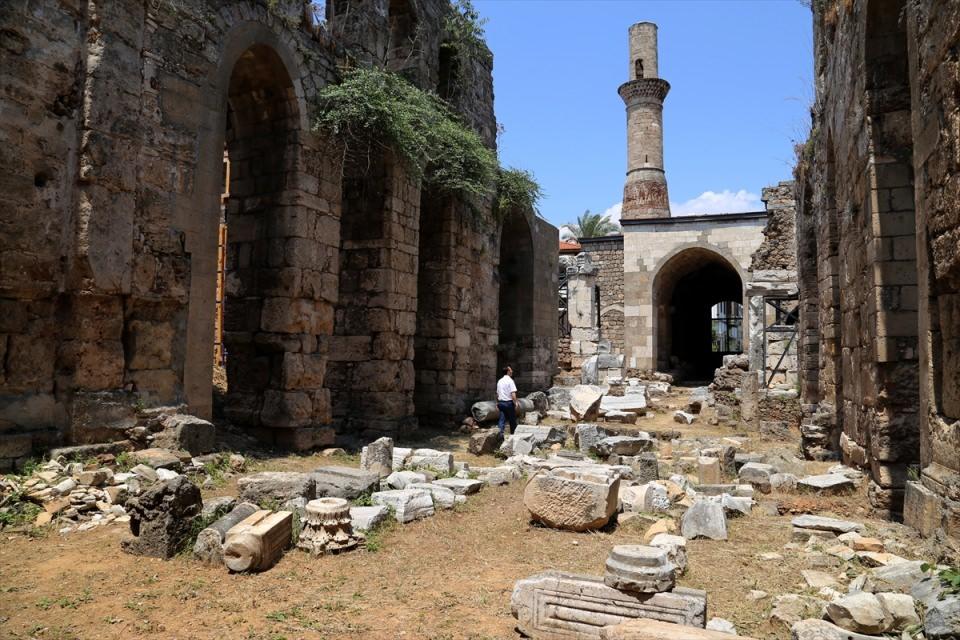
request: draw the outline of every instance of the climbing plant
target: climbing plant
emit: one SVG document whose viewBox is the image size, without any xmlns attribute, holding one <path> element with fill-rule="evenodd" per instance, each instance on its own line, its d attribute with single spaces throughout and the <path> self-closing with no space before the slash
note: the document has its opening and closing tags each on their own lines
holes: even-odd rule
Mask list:
<svg viewBox="0 0 960 640">
<path fill-rule="evenodd" d="M 370 153 L 376 147 L 389 148 L 401 159 L 409 171 L 427 185 L 442 191 L 459 193 L 469 197 L 488 194 L 496 178 L 497 162 L 495 154 L 485 146 L 477 133 L 471 129 L 436 95 L 422 91 L 396 74 L 374 69 L 353 69 L 345 72 L 341 83 L 328 85 L 319 92 L 314 127 L 332 134 L 344 143 L 345 154 L 356 156 Z"/>
<path fill-rule="evenodd" d="M 494 214 L 497 218 L 502 220 L 510 211 L 517 210 L 523 211 L 530 210 L 537 212 L 537 205 L 543 195 L 542 188 L 530 172 L 515 168 L 505 168 L 501 167 L 498 171 L 497 180 L 497 188 L 494 203 Z"/>
<path fill-rule="evenodd" d="M 463 61 L 474 59 L 488 64 L 492 63 L 492 55 L 485 41 L 484 26 L 488 20 L 481 17 L 470 0 L 455 0 L 452 4 L 452 10 L 445 18 L 443 22 L 443 29 L 445 37 L 441 47 L 452 49 Z"/>
</svg>

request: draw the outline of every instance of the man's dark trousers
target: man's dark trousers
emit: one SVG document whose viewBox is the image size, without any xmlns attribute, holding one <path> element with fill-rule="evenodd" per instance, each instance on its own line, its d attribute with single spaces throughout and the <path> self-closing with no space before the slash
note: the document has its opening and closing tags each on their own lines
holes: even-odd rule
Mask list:
<svg viewBox="0 0 960 640">
<path fill-rule="evenodd" d="M 499 431 L 502 437 L 504 433 L 505 422 L 509 421 L 511 429 L 511 434 L 515 433 L 517 426 L 517 420 L 515 406 L 512 401 L 498 401 L 497 405 L 499 410 Z"/>
</svg>

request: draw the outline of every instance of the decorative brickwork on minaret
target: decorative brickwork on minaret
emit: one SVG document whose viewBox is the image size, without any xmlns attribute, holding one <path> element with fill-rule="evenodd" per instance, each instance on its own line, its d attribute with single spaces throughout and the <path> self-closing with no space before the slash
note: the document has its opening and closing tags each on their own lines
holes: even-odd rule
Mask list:
<svg viewBox="0 0 960 640">
<path fill-rule="evenodd" d="M 626 220 L 633 219 L 670 217 L 669 201 L 663 163 L 662 109 L 664 100 L 670 88 L 669 82 L 658 78 L 657 25 L 647 22 L 640 22 L 629 28 L 630 54 L 629 74 L 632 79 L 620 86 L 619 93 L 626 105 L 628 162 L 623 201 L 622 218 Z"/>
</svg>

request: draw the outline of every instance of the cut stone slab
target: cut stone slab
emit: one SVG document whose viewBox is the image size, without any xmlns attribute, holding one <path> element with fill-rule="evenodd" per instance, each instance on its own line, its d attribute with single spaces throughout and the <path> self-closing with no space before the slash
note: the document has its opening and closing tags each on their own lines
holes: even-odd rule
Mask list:
<svg viewBox="0 0 960 640">
<path fill-rule="evenodd" d="M 878 640 L 877 636 L 863 634 L 852 632 L 837 626 L 825 620 L 813 619 L 796 621 L 791 628 L 791 640 Z"/>
<path fill-rule="evenodd" d="M 655 481 L 659 479 L 659 462 L 656 453 L 650 452 L 634 456 L 622 456 L 620 460 L 622 464 L 629 465 L 633 472 L 634 480 L 641 483 Z"/>
<path fill-rule="evenodd" d="M 569 470 L 558 469 L 553 471 L 537 473 L 528 483 L 524 492 L 524 502 L 533 519 L 549 527 L 573 531 L 583 531 L 600 528 L 608 523 L 618 506 L 619 478 L 603 478 L 597 475 Z"/>
<path fill-rule="evenodd" d="M 373 493 L 371 497 L 374 504 L 387 506 L 393 511 L 396 519 L 399 523 L 407 523 L 419 519 L 433 516 L 435 512 L 432 498 L 430 492 L 417 489 L 402 489 L 377 492 Z"/>
<path fill-rule="evenodd" d="M 864 537 L 858 537 L 851 541 L 852 549 L 855 551 L 865 551 L 879 553 L 884 551 L 884 543 L 880 540 L 876 538 Z"/>
<path fill-rule="evenodd" d="M 721 504 L 707 500 L 696 500 L 686 511 L 681 520 L 681 533 L 687 540 L 701 537 L 716 540 L 727 540 L 727 534 L 726 517 Z"/>
<path fill-rule="evenodd" d="M 605 627 L 601 632 L 600 640 L 729 640 L 731 634 L 727 631 L 719 631 L 707 628 L 698 628 L 653 620 L 639 619 L 622 623 L 618 625 Z M 743 636 L 737 636 L 743 640 L 751 640 L 753 639 Z"/>
<path fill-rule="evenodd" d="M 722 474 L 720 460 L 717 458 L 700 456 L 698 459 L 698 480 L 701 485 L 708 484 L 720 484 L 722 481 Z"/>
<path fill-rule="evenodd" d="M 612 436 L 603 439 L 596 443 L 594 450 L 598 455 L 604 458 L 612 454 L 627 456 L 633 456 L 645 451 L 648 451 L 655 446 L 654 442 L 649 436 L 645 437 L 621 436 Z"/>
<path fill-rule="evenodd" d="M 676 582 L 677 567 L 670 561 L 668 551 L 659 547 L 640 545 L 616 545 L 610 552 L 605 564 L 606 570 L 604 581 L 606 585 L 622 591 L 638 593 L 658 593 L 672 589 Z"/>
<path fill-rule="evenodd" d="M 696 420 L 696 416 L 692 414 L 679 410 L 674 413 L 673 417 L 674 421 L 683 424 L 690 425 Z"/>
<path fill-rule="evenodd" d="M 479 430 L 471 435 L 468 447 L 468 451 L 475 455 L 480 455 L 489 454 L 495 452 L 503 440 L 498 428 L 494 428 Z"/>
<path fill-rule="evenodd" d="M 373 506 L 350 507 L 350 516 L 353 529 L 359 531 L 367 531 L 375 528 L 387 519 L 390 515 L 388 507 L 383 505 L 377 505 Z"/>
<path fill-rule="evenodd" d="M 648 527 L 643 536 L 643 543 L 648 545 L 652 544 L 652 540 L 659 535 L 666 534 L 675 534 L 677 530 L 676 522 L 670 518 L 664 518 L 656 521 Z"/>
<path fill-rule="evenodd" d="M 394 489 L 405 489 L 408 485 L 427 482 L 427 476 L 419 472 L 405 470 L 391 473 L 386 479 L 387 485 Z"/>
<path fill-rule="evenodd" d="M 599 416 L 600 404 L 605 392 L 603 387 L 591 385 L 576 385 L 570 392 L 570 403 L 569 405 L 571 416 L 575 421 L 589 421 L 594 420 Z"/>
<path fill-rule="evenodd" d="M 637 486 L 621 487 L 618 496 L 625 512 L 666 512 L 671 506 L 666 487 L 657 482 L 652 482 Z"/>
<path fill-rule="evenodd" d="M 392 438 L 386 437 L 382 437 L 362 448 L 360 465 L 363 470 L 376 474 L 381 478 L 388 476 L 393 471 L 393 454 L 394 444 Z"/>
<path fill-rule="evenodd" d="M 379 472 L 351 467 L 337 466 L 315 468 L 311 473 L 316 485 L 316 497 L 335 497 L 352 500 L 370 493 L 377 488 L 380 480 Z"/>
<path fill-rule="evenodd" d="M 479 492 L 483 485 L 482 481 L 470 479 L 450 478 L 434 480 L 432 484 L 447 488 L 459 495 L 469 495 Z"/>
<path fill-rule="evenodd" d="M 644 618 L 702 628 L 705 624 L 706 592 L 677 586 L 673 591 L 653 594 L 630 594 L 606 586 L 601 577 L 559 572 L 546 572 L 517 582 L 514 587 L 511 599 L 511 609 L 521 632 L 538 640 L 571 640 L 600 638 L 603 628 L 632 619 Z"/>
<path fill-rule="evenodd" d="M 594 450 L 598 442 L 612 435 L 609 431 L 595 424 L 578 424 L 575 428 L 575 436 L 574 434 L 575 443 L 581 453 L 587 454 Z"/>
<path fill-rule="evenodd" d="M 439 473 L 450 474 L 453 472 L 453 454 L 449 452 L 423 448 L 425 449 L 414 449 L 408 462 L 407 466 L 413 469 L 426 469 L 435 471 Z"/>
<path fill-rule="evenodd" d="M 825 610 L 827 615 L 833 623 L 842 628 L 853 632 L 876 635 L 891 629 L 893 618 L 874 594 L 863 592 L 856 592 L 832 601 L 828 603 Z"/>
<path fill-rule="evenodd" d="M 529 436 L 533 444 L 537 448 L 543 448 L 553 444 L 558 444 L 563 445 L 566 440 L 566 433 L 564 429 L 550 426 L 538 426 L 523 424 L 519 424 L 514 434 L 515 436 Z"/>
<path fill-rule="evenodd" d="M 822 611 L 826 602 L 818 598 L 804 595 L 792 594 L 786 594 L 774 598 L 772 610 L 769 615 L 769 620 L 776 625 L 781 625 L 789 629 L 795 624 L 803 619 L 822 616 Z"/>
<path fill-rule="evenodd" d="M 845 476 L 838 474 L 826 474 L 822 475 L 809 476 L 802 478 L 797 482 L 798 488 L 803 489 L 810 490 L 823 495 L 830 495 L 847 492 L 855 488 L 855 483 Z"/>
<path fill-rule="evenodd" d="M 725 619 L 717 617 L 713 617 L 706 623 L 706 630 L 708 630 L 734 636 L 738 635 L 734 624 L 731 622 Z"/>
<path fill-rule="evenodd" d="M 316 481 L 311 474 L 295 472 L 271 472 L 267 471 L 242 477 L 238 480 L 239 500 L 263 506 L 267 504 L 281 504 L 301 498 L 307 501 L 312 500 L 316 497 Z"/>
<path fill-rule="evenodd" d="M 860 532 L 864 530 L 864 525 L 860 523 L 821 516 L 811 515 L 801 515 L 792 519 L 791 523 L 794 528 L 807 529 L 832 532 L 838 534 L 853 532 Z"/>
<path fill-rule="evenodd" d="M 622 424 L 636 424 L 639 416 L 634 412 L 611 410 L 607 410 L 603 417 L 606 422 L 614 422 Z"/>
<path fill-rule="evenodd" d="M 534 449 L 533 437 L 529 435 L 510 435 L 504 439 L 497 452 L 500 457 L 525 456 L 530 455 Z"/>
<path fill-rule="evenodd" d="M 621 396 L 617 396 L 603 395 L 600 406 L 601 412 L 627 412 L 637 414 L 644 414 L 648 406 L 645 394 L 641 393 L 632 393 Z"/>
<path fill-rule="evenodd" d="M 131 453 L 131 459 L 135 462 L 146 465 L 154 469 L 164 468 L 179 472 L 182 468 L 182 458 L 173 451 L 162 448 L 150 448 L 137 451 Z"/>
<path fill-rule="evenodd" d="M 890 631 L 900 631 L 909 626 L 920 623 L 920 619 L 916 612 L 916 602 L 912 596 L 904 594 L 890 593 L 879 593 L 875 595 L 883 608 L 890 614 L 892 621 L 889 627 Z"/>
<path fill-rule="evenodd" d="M 928 575 L 921 569 L 924 562 L 919 560 L 899 563 L 872 569 L 865 575 L 866 579 L 862 590 L 872 592 L 889 592 L 910 593 L 913 586 L 921 582 Z"/>
</svg>

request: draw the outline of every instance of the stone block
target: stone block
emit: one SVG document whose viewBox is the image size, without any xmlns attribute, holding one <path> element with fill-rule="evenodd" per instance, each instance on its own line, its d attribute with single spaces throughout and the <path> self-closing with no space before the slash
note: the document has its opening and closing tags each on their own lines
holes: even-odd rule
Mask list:
<svg viewBox="0 0 960 640">
<path fill-rule="evenodd" d="M 388 507 L 383 505 L 365 507 L 350 507 L 350 514 L 353 529 L 359 531 L 367 531 L 375 528 L 385 521 L 390 515 Z"/>
<path fill-rule="evenodd" d="M 538 473 L 528 483 L 524 493 L 524 504 L 530 512 L 533 519 L 554 528 L 576 531 L 583 531 L 603 527 L 617 510 L 619 486 L 619 478 L 607 480 L 591 475 L 569 474 L 573 476 L 568 478 L 556 471 Z"/>
<path fill-rule="evenodd" d="M 642 452 L 649 451 L 655 447 L 655 442 L 645 433 L 638 437 L 630 436 L 612 436 L 602 439 L 594 445 L 593 452 L 604 458 L 612 454 L 627 456 L 632 456 L 637 455 Z"/>
<path fill-rule="evenodd" d="M 694 502 L 684 514 L 681 520 L 681 532 L 684 538 L 691 539 L 701 537 L 716 540 L 727 540 L 727 534 L 726 518 L 722 505 L 713 501 L 700 499 Z"/>
<path fill-rule="evenodd" d="M 407 523 L 419 519 L 433 516 L 435 512 L 432 498 L 429 491 L 417 489 L 402 489 L 376 492 L 372 496 L 372 500 L 375 505 L 384 505 L 392 510 L 396 519 L 399 523 Z"/>
<path fill-rule="evenodd" d="M 316 482 L 312 474 L 295 472 L 262 472 L 242 477 L 238 481 L 239 496 L 241 500 L 262 506 L 281 504 L 299 499 L 312 500 L 316 497 Z"/>
<path fill-rule="evenodd" d="M 429 492 L 433 500 L 434 507 L 441 509 L 451 509 L 459 502 L 466 499 L 462 496 L 454 493 L 452 489 L 443 486 L 430 483 L 413 483 L 406 486 L 409 489 L 421 489 Z"/>
<path fill-rule="evenodd" d="M 700 456 L 698 459 L 698 480 L 701 485 L 708 484 L 718 484 L 722 483 L 722 477 L 720 461 L 718 458 Z"/>
<path fill-rule="evenodd" d="M 577 421 L 589 421 L 594 420 L 599 416 L 600 404 L 604 394 L 603 388 L 590 385 L 577 385 L 570 392 L 570 412 L 573 419 Z"/>
<path fill-rule="evenodd" d="M 379 474 L 369 470 L 340 466 L 329 466 L 315 468 L 310 474 L 315 484 L 315 497 L 334 497 L 352 500 L 371 493 L 378 486 L 380 478 Z"/>
<path fill-rule="evenodd" d="M 490 454 L 496 451 L 503 439 L 497 427 L 493 428 L 480 430 L 472 434 L 468 446 L 468 451 L 475 455 L 481 455 Z"/>
<path fill-rule="evenodd" d="M 924 537 L 931 537 L 941 526 L 942 502 L 941 498 L 917 481 L 908 481 L 905 486 L 904 504 L 903 511 L 904 524 L 913 527 Z"/>
<path fill-rule="evenodd" d="M 469 495 L 479 492 L 483 486 L 483 482 L 477 480 L 462 478 L 444 478 L 433 481 L 433 484 L 450 489 L 457 495 Z"/>
<path fill-rule="evenodd" d="M 727 631 L 720 631 L 689 626 L 654 620 L 638 619 L 603 628 L 600 635 L 601 640 L 729 640 L 731 634 Z M 745 636 L 736 636 L 743 640 L 753 640 Z"/>
<path fill-rule="evenodd" d="M 155 435 L 153 444 L 158 447 L 176 450 L 184 450 L 194 455 L 201 455 L 214 450 L 216 435 L 216 428 L 212 423 L 194 416 L 182 414 L 177 414 L 161 419 L 163 430 Z"/>
<path fill-rule="evenodd" d="M 393 451 L 394 447 L 392 438 L 386 437 L 382 437 L 362 448 L 360 464 L 361 468 L 372 473 L 376 473 L 381 478 L 389 476 L 393 469 Z"/>
<path fill-rule="evenodd" d="M 184 476 L 178 476 L 171 480 L 156 484 L 139 496 L 128 500 L 125 508 L 130 517 L 130 530 L 134 537 L 125 539 L 121 543 L 122 549 L 128 553 L 167 559 L 172 557 L 178 552 L 189 535 L 194 521 L 199 515 L 202 509 L 201 491 Z"/>
<path fill-rule="evenodd" d="M 431 449 L 414 449 L 408 462 L 407 466 L 415 469 L 420 468 L 432 470 L 439 473 L 448 474 L 453 473 L 453 457 L 452 453 Z"/>
<path fill-rule="evenodd" d="M 605 585 L 601 577 L 558 572 L 546 572 L 516 582 L 511 598 L 511 609 L 521 633 L 539 640 L 563 640 L 599 638 L 603 628 L 629 620 L 642 618 L 701 628 L 705 625 L 706 595 L 704 591 L 679 587 L 669 592 L 646 594 L 626 593 Z"/>
</svg>

